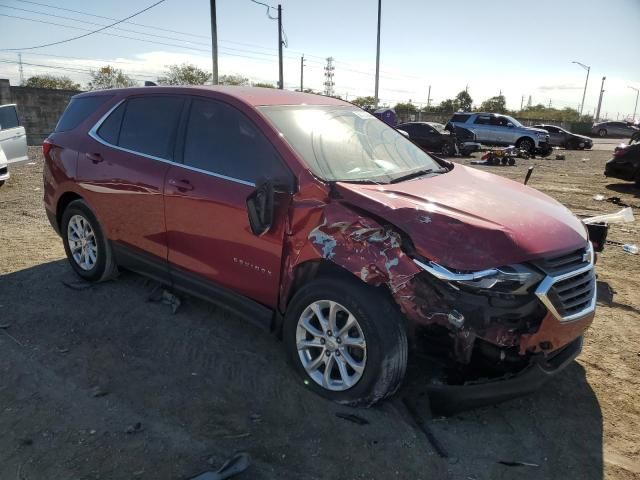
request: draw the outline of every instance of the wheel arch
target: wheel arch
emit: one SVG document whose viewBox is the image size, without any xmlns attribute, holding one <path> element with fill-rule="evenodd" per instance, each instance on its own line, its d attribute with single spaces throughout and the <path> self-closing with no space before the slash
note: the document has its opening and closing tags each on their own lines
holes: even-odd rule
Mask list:
<svg viewBox="0 0 640 480">
<path fill-rule="evenodd" d="M 528 135 L 522 135 L 515 143 L 516 147 L 517 146 L 524 140 L 529 140 L 532 142 L 534 149 L 536 144 L 535 139 Z"/>
<path fill-rule="evenodd" d="M 76 200 L 85 200 L 80 195 L 75 192 L 67 191 L 59 197 L 56 206 L 56 221 L 59 228 L 61 224 L 63 214 L 67 207 L 70 203 Z"/>
</svg>

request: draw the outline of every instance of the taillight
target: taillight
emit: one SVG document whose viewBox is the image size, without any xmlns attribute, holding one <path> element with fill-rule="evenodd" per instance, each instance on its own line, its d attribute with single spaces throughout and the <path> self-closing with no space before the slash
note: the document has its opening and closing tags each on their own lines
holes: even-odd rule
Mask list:
<svg viewBox="0 0 640 480">
<path fill-rule="evenodd" d="M 44 158 L 48 161 L 51 161 L 49 154 L 50 151 L 53 146 L 53 144 L 47 140 L 46 139 L 43 143 L 42 148 Z"/>
</svg>

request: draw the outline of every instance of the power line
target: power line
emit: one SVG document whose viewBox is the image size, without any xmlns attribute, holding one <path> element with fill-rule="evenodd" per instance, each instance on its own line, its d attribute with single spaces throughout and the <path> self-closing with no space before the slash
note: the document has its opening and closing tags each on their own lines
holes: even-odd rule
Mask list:
<svg viewBox="0 0 640 480">
<path fill-rule="evenodd" d="M 0 49 L 0 50 L 5 51 L 28 50 L 36 49 L 60 44 L 65 43 L 89 36 L 93 34 L 98 33 L 111 27 L 126 21 L 143 13 L 166 1 L 167 0 L 160 0 L 155 3 L 129 16 L 101 28 L 82 35 L 59 41 L 46 44 L 28 47 L 18 48 L 4 49 Z"/>
</svg>

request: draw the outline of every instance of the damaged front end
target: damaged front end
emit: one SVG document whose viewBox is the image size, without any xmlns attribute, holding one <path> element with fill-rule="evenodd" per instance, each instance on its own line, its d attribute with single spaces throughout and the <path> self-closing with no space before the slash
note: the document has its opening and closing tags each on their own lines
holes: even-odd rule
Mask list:
<svg viewBox="0 0 640 480">
<path fill-rule="evenodd" d="M 593 320 L 595 304 L 595 275 L 593 269 L 593 253 L 590 245 L 563 255 L 519 264 L 476 271 L 454 271 L 419 256 L 408 236 L 383 220 L 340 202 L 332 202 L 323 206 L 319 225 L 309 231 L 305 244 L 298 244 L 294 265 L 319 258 L 331 261 L 370 285 L 385 286 L 407 319 L 412 344 L 439 366 L 436 376 L 429 381 L 428 389 L 433 409 L 446 413 L 505 399 L 537 390 L 542 383 L 570 363 L 580 352 L 583 333 Z"/>
</svg>

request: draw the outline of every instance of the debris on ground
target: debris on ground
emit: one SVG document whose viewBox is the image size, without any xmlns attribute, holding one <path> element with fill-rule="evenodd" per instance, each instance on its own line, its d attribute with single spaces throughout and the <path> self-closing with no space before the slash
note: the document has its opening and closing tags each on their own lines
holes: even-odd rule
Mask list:
<svg viewBox="0 0 640 480">
<path fill-rule="evenodd" d="M 639 253 L 639 247 L 634 244 L 624 244 L 623 247 L 623 251 L 624 251 L 630 254 L 634 254 L 634 255 Z"/>
<path fill-rule="evenodd" d="M 56 349 L 57 352 L 61 354 L 65 354 L 69 352 L 70 351 L 69 348 L 57 346 Z"/>
<path fill-rule="evenodd" d="M 498 461 L 497 463 L 507 466 L 514 467 L 524 466 L 529 467 L 540 467 L 540 465 L 538 464 L 533 463 L 529 462 L 524 462 L 504 461 Z"/>
<path fill-rule="evenodd" d="M 75 290 L 84 290 L 93 287 L 93 284 L 85 281 L 80 280 L 74 281 L 69 281 L 61 280 L 62 284 L 68 288 Z"/>
<path fill-rule="evenodd" d="M 7 329 L 11 326 L 11 323 L 2 323 L 4 324 L 0 324 L 0 329 L 6 330 Z"/>
<path fill-rule="evenodd" d="M 335 417 L 341 418 L 359 425 L 366 425 L 370 422 L 366 419 L 357 415 L 351 414 L 349 413 L 337 412 Z"/>
<path fill-rule="evenodd" d="M 108 393 L 108 391 L 104 389 L 97 385 L 91 388 L 91 396 L 96 398 L 99 397 L 106 396 Z"/>
<path fill-rule="evenodd" d="M 586 224 L 601 223 L 614 224 L 625 223 L 629 223 L 634 222 L 634 217 L 633 213 L 632 208 L 626 207 L 621 210 L 617 212 L 613 213 L 607 214 L 591 217 L 586 218 L 581 221 Z"/>
<path fill-rule="evenodd" d="M 566 158 L 567 157 L 563 154 L 556 154 L 555 157 L 556 160 L 565 160 Z"/>
<path fill-rule="evenodd" d="M 204 472 L 190 479 L 191 480 L 222 480 L 230 478 L 243 472 L 250 466 L 251 462 L 250 455 L 246 452 L 238 452 L 229 459 L 216 471 L 210 471 Z M 209 462 L 211 464 L 211 458 Z"/>
<path fill-rule="evenodd" d="M 136 422 L 135 424 L 127 426 L 126 430 L 125 428 L 125 433 L 130 434 L 136 433 L 142 431 L 142 426 L 141 422 Z"/>
<path fill-rule="evenodd" d="M 593 199 L 597 201 L 603 201 L 605 199 L 604 195 L 600 194 L 598 194 L 594 196 Z"/>
<path fill-rule="evenodd" d="M 161 284 L 157 284 L 152 290 L 148 297 L 147 296 L 147 301 L 152 302 L 160 302 L 167 305 L 171 306 L 172 313 L 176 313 L 181 304 L 180 300 L 177 296 L 165 289 L 163 287 Z"/>
</svg>

